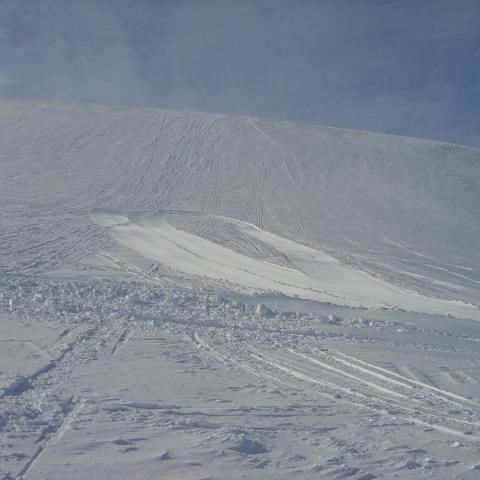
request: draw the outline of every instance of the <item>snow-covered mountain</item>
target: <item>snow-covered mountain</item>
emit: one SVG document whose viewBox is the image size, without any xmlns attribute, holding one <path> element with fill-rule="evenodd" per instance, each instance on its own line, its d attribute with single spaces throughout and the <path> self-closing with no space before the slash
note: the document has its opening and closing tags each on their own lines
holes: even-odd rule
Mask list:
<svg viewBox="0 0 480 480">
<path fill-rule="evenodd" d="M 3 270 L 29 271 L 55 267 L 68 260 L 80 258 L 101 246 L 105 240 L 104 232 L 91 221 L 92 209 L 125 212 L 158 212 L 168 210 L 191 212 L 199 229 L 212 230 L 212 215 L 238 219 L 305 244 L 326 250 L 341 259 L 421 289 L 426 288 L 423 273 L 431 279 L 429 286 L 444 291 L 445 295 L 473 299 L 479 285 L 480 255 L 480 151 L 457 146 L 414 139 L 241 117 L 184 112 L 70 105 L 3 103 L 0 110 L 0 153 L 2 161 L 1 192 L 3 222 L 0 264 Z M 460 292 L 455 288 L 459 283 L 465 288 Z"/>
<path fill-rule="evenodd" d="M 253 118 L 212 114 L 86 105 L 2 102 L 0 108 L 0 426 L 5 434 L 0 450 L 0 478 L 83 478 L 87 469 L 95 478 L 104 478 L 111 465 L 98 446 L 105 441 L 121 457 L 118 478 L 152 478 L 160 468 L 165 478 L 290 478 L 296 470 L 299 478 L 375 478 L 412 478 L 412 470 L 421 477 L 449 478 L 450 471 L 474 478 L 480 433 L 480 330 L 474 320 L 480 320 L 480 150 L 423 140 Z M 176 373 L 182 363 L 193 378 L 188 387 L 178 387 L 182 374 Z M 290 413 L 302 418 L 285 429 L 276 417 Z M 83 442 L 80 431 L 91 433 L 95 448 Z M 329 416 L 309 424 L 308 415 L 321 416 L 325 407 Z M 165 443 L 155 439 L 159 431 L 170 439 Z M 91 469 L 92 459 L 102 464 L 97 471 Z M 91 459 L 83 463 L 78 451 Z M 454 459 L 448 448 L 458 448 Z"/>
</svg>

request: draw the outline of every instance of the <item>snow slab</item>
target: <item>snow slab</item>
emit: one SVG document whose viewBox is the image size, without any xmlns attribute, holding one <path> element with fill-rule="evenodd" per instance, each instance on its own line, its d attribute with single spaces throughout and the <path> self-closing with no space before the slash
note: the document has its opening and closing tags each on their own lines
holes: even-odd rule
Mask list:
<svg viewBox="0 0 480 480">
<path fill-rule="evenodd" d="M 294 264 L 293 268 L 258 260 L 234 251 L 194 234 L 175 228 L 169 224 L 165 216 L 148 215 L 139 220 L 115 226 L 112 234 L 121 243 L 149 258 L 176 270 L 200 276 L 204 276 L 240 284 L 247 287 L 278 292 L 291 296 L 354 307 L 364 306 L 368 308 L 393 307 L 415 312 L 455 316 L 480 320 L 480 308 L 458 301 L 448 301 L 424 296 L 390 284 L 369 274 L 352 269 L 323 252 L 263 230 L 253 225 L 231 219 L 243 232 L 274 247 Z M 113 218 L 106 223 L 114 226 L 117 220 Z"/>
</svg>

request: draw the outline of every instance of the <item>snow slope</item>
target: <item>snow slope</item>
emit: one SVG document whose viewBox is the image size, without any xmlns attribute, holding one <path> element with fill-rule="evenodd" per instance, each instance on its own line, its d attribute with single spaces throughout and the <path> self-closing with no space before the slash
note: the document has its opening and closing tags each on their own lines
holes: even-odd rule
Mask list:
<svg viewBox="0 0 480 480">
<path fill-rule="evenodd" d="M 65 260 L 79 258 L 107 241 L 103 231 L 93 226 L 88 214 L 93 208 L 127 211 L 183 210 L 238 219 L 254 224 L 261 228 L 324 250 L 349 263 L 381 273 L 387 278 L 423 289 L 428 282 L 441 295 L 473 301 L 479 285 L 480 229 L 478 218 L 480 207 L 479 184 L 480 152 L 458 146 L 397 137 L 254 119 L 205 114 L 92 106 L 2 103 L 0 117 L 0 157 L 2 161 L 2 249 L 0 253 L 0 266 L 7 271 L 53 268 Z"/>
<path fill-rule="evenodd" d="M 212 114 L 85 105 L 0 102 L 0 432 L 0 478 L 177 478 L 182 479 L 289 478 L 480 478 L 480 191 L 480 151 L 436 142 L 259 119 Z"/>
</svg>

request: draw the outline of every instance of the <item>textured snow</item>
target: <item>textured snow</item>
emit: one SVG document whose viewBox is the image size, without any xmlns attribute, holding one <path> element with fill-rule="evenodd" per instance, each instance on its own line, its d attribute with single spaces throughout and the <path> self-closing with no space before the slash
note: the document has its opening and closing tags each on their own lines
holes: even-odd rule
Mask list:
<svg viewBox="0 0 480 480">
<path fill-rule="evenodd" d="M 273 247 L 279 253 L 292 262 L 291 266 L 277 265 L 268 261 L 256 259 L 234 251 L 198 236 L 175 228 L 168 224 L 164 216 L 156 217 L 149 216 L 138 222 L 129 222 L 116 227 L 113 236 L 122 244 L 140 253 L 145 257 L 177 270 L 190 274 L 230 281 L 248 287 L 278 292 L 291 296 L 355 307 L 377 308 L 382 307 L 393 307 L 425 313 L 450 314 L 462 317 L 480 320 L 480 310 L 477 306 L 457 301 L 445 301 L 420 295 L 415 292 L 397 287 L 373 276 L 344 265 L 332 257 L 319 250 L 311 248 L 250 225 L 240 222 L 238 231 L 251 236 Z M 116 219 L 112 219 L 109 224 L 114 225 Z"/>
<path fill-rule="evenodd" d="M 480 292 L 480 151 L 459 146 L 398 137 L 224 115 L 86 105 L 1 102 L 0 117 L 0 479 L 166 478 L 171 479 L 341 479 L 480 478 Z"/>
</svg>

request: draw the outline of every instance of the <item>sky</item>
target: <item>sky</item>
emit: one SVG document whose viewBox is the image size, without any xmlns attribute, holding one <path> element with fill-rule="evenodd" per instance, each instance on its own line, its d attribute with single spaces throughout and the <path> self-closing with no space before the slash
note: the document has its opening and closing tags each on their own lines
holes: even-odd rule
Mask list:
<svg viewBox="0 0 480 480">
<path fill-rule="evenodd" d="M 434 139 L 480 147 L 480 0 L 81 0 L 0 0 L 0 99 L 69 101 L 216 112 L 263 117 Z"/>
</svg>

